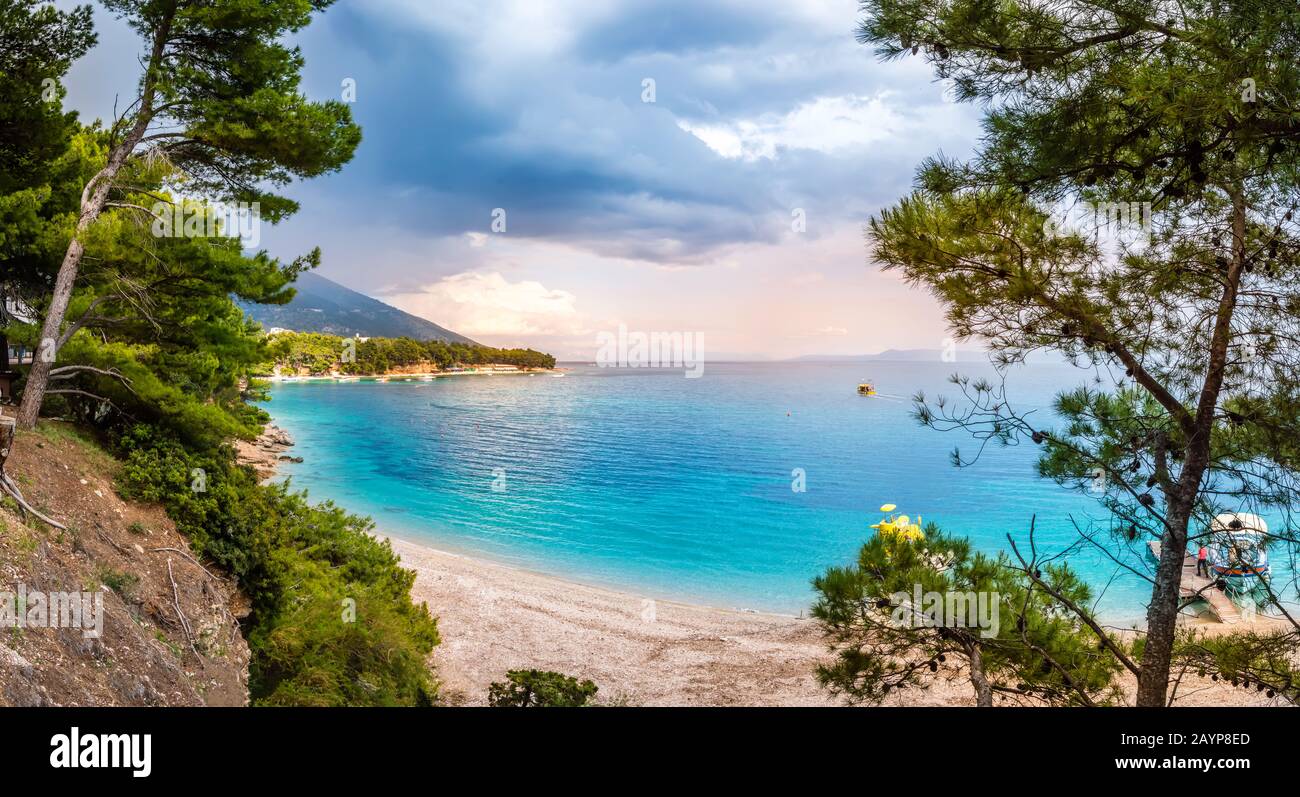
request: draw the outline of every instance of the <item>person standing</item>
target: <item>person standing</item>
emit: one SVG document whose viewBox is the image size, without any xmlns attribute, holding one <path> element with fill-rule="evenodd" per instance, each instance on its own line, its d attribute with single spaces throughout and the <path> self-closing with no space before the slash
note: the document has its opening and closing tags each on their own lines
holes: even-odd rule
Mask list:
<svg viewBox="0 0 1300 797">
<path fill-rule="evenodd" d="M 1208 567 L 1208 547 L 1202 543 L 1199 547 L 1197 557 L 1197 575 L 1209 578 Z"/>
</svg>

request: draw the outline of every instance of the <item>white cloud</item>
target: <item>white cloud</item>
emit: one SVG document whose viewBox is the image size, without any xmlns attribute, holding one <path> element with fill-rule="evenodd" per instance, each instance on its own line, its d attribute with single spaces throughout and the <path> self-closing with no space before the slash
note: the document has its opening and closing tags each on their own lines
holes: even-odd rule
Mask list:
<svg viewBox="0 0 1300 797">
<path fill-rule="evenodd" d="M 725 158 L 752 161 L 776 158 L 782 149 L 802 149 L 830 153 L 864 148 L 880 141 L 900 136 L 908 127 L 908 120 L 887 105 L 888 91 L 873 97 L 853 95 L 822 97 L 801 104 L 785 114 L 768 113 L 755 118 L 712 124 L 696 124 L 678 119 L 678 127 L 697 137 L 711 149 Z"/>
<path fill-rule="evenodd" d="M 575 335 L 584 332 L 585 324 L 576 307 L 576 296 L 568 291 L 549 289 L 537 281 L 512 282 L 498 272 L 486 273 L 465 272 L 447 277 L 418 291 L 386 295 L 378 298 L 403 310 L 431 320 L 454 331 L 473 337 L 477 335 Z"/>
</svg>

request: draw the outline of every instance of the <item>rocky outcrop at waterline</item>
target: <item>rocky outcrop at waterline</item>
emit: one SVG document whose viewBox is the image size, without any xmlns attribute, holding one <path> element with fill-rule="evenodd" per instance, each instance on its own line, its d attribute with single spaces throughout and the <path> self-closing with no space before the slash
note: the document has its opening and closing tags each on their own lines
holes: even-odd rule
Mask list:
<svg viewBox="0 0 1300 797">
<path fill-rule="evenodd" d="M 289 434 L 275 425 L 267 425 L 261 435 L 252 441 L 236 441 L 235 446 L 239 462 L 253 468 L 259 479 L 263 480 L 273 477 L 279 464 L 283 462 L 301 462 L 302 458 L 289 455 L 284 453 L 295 444 Z"/>
</svg>

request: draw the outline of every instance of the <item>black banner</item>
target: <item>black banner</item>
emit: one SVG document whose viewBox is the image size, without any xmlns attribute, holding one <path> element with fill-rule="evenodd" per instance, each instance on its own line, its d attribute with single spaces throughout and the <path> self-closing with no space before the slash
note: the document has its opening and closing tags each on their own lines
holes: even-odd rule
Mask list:
<svg viewBox="0 0 1300 797">
<path fill-rule="evenodd" d="M 1282 709 L 1074 710 L 1038 709 L 696 709 L 612 708 L 531 710 L 447 709 L 1 709 L 7 774 L 35 776 L 46 786 L 112 782 L 141 787 L 198 785 L 209 772 L 219 788 L 264 781 L 327 785 L 366 776 L 447 784 L 447 777 L 487 777 L 493 781 L 540 782 L 584 774 L 644 772 L 648 778 L 725 770 L 738 782 L 765 782 L 776 769 L 812 781 L 875 784 L 883 777 L 924 778 L 927 786 L 937 782 L 970 783 L 1027 777 L 1080 778 L 1079 785 L 1121 783 L 1150 776 L 1169 782 L 1248 780 L 1259 774 L 1288 777 L 1293 767 L 1294 715 Z"/>
</svg>

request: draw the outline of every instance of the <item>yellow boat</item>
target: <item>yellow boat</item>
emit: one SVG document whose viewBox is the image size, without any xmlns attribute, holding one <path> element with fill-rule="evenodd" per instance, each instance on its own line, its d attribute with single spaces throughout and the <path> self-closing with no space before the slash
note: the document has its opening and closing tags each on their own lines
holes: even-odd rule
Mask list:
<svg viewBox="0 0 1300 797">
<path fill-rule="evenodd" d="M 876 391 L 872 382 L 865 382 L 858 385 L 858 393 L 861 395 L 872 396 L 876 395 Z"/>
<path fill-rule="evenodd" d="M 896 505 L 892 504 L 881 505 L 880 511 L 888 516 L 880 522 L 870 526 L 883 536 L 895 536 L 907 541 L 923 540 L 925 538 L 922 529 L 922 519 L 919 514 L 914 524 L 908 516 L 895 514 Z"/>
</svg>

